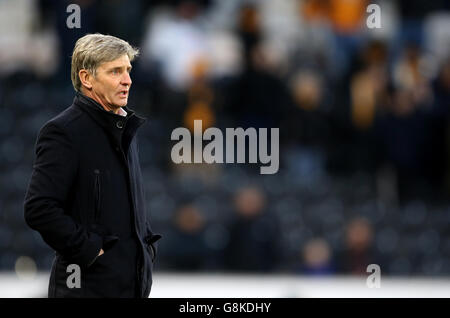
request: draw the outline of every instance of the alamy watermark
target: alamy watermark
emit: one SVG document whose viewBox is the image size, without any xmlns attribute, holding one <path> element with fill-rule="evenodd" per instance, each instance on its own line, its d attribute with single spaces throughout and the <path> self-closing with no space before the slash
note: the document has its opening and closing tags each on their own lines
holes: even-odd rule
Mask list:
<svg viewBox="0 0 450 318">
<path fill-rule="evenodd" d="M 66 282 L 66 286 L 70 289 L 77 288 L 81 288 L 81 270 L 79 265 L 75 264 L 69 264 L 66 269 L 66 273 L 71 273 L 67 278 Z"/>
<path fill-rule="evenodd" d="M 366 9 L 366 12 L 371 14 L 366 18 L 366 26 L 370 29 L 381 28 L 381 7 L 377 4 L 369 4 Z M 66 12 L 71 14 L 66 18 L 66 24 L 69 29 L 77 28 L 81 28 L 81 7 L 77 4 L 69 4 L 66 9 Z"/>
<path fill-rule="evenodd" d="M 381 286 L 381 269 L 379 265 L 377 264 L 369 264 L 367 267 L 366 272 L 368 273 L 372 273 L 367 277 L 366 282 L 366 284 L 368 288 L 380 288 Z"/>
<path fill-rule="evenodd" d="M 274 174 L 278 172 L 279 166 L 279 128 L 271 128 L 270 133 L 270 154 L 268 146 L 268 128 L 262 128 L 256 129 L 251 127 L 244 130 L 243 128 L 226 128 L 225 137 L 220 129 L 213 127 L 208 128 L 202 133 L 202 120 L 194 120 L 193 157 L 191 149 L 191 133 L 187 128 L 179 127 L 173 130 L 170 139 L 179 141 L 172 147 L 171 156 L 172 161 L 177 164 L 184 163 L 235 163 L 235 149 L 236 151 L 236 163 L 245 163 L 248 148 L 248 163 L 259 163 L 267 165 L 260 167 L 260 174 Z M 203 141 L 211 141 L 203 147 Z M 246 147 L 246 136 L 248 139 L 248 147 Z"/>
<path fill-rule="evenodd" d="M 71 4 L 67 6 L 66 11 L 68 13 L 72 13 L 67 17 L 66 21 L 66 24 L 69 29 L 77 28 L 81 28 L 81 9 L 79 5 L 77 4 Z"/>
<path fill-rule="evenodd" d="M 369 4 L 366 9 L 366 12 L 371 14 L 367 17 L 366 22 L 366 24 L 369 29 L 380 28 L 381 28 L 381 9 L 379 5 L 375 4 Z"/>
</svg>

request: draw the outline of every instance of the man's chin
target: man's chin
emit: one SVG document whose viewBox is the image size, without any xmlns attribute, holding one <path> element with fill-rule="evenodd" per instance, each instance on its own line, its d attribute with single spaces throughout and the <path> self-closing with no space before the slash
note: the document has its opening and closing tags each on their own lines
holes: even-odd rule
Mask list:
<svg viewBox="0 0 450 318">
<path fill-rule="evenodd" d="M 116 103 L 116 106 L 119 107 L 123 107 L 127 106 L 128 99 L 127 101 L 127 99 L 125 100 L 121 100 Z"/>
</svg>

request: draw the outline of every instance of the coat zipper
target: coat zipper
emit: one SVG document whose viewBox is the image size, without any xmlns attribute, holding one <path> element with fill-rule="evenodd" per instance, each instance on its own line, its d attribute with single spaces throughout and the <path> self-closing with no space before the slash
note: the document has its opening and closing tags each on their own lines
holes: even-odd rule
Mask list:
<svg viewBox="0 0 450 318">
<path fill-rule="evenodd" d="M 95 178 L 94 194 L 95 202 L 95 208 L 94 219 L 94 223 L 98 223 L 99 219 L 100 209 L 101 188 L 100 179 L 100 171 L 97 169 L 94 170 Z"/>
</svg>

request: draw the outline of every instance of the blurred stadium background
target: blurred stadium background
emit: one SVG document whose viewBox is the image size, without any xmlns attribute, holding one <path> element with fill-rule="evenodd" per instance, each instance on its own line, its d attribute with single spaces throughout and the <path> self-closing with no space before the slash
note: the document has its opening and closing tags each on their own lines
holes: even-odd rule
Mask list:
<svg viewBox="0 0 450 318">
<path fill-rule="evenodd" d="M 443 0 L 381 1 L 349 0 L 306 0 L 102 1 L 0 0 L 0 297 L 46 297 L 48 272 L 54 255 L 37 234 L 25 226 L 22 204 L 32 168 L 34 145 L 40 126 L 71 103 L 74 94 L 70 79 L 70 56 L 76 39 L 85 34 L 99 32 L 120 37 L 141 48 L 141 57 L 134 63 L 129 106 L 150 119 L 138 136 L 149 210 L 154 230 L 165 237 L 160 241 L 152 297 L 230 297 L 242 295 L 252 297 L 439 296 L 449 297 L 450 283 L 450 45 L 450 2 Z M 203 127 L 280 127 L 280 171 L 274 175 L 259 175 L 259 164 L 174 165 L 170 158 L 172 129 L 182 126 L 193 129 L 193 119 L 203 119 Z M 367 264 L 374 263 L 381 265 L 382 287 L 375 292 L 365 286 Z M 372 2 L 381 7 L 381 29 L 371 29 L 366 27 L 367 7 Z M 81 7 L 81 28 L 68 29 L 66 7 L 73 2 Z"/>
</svg>

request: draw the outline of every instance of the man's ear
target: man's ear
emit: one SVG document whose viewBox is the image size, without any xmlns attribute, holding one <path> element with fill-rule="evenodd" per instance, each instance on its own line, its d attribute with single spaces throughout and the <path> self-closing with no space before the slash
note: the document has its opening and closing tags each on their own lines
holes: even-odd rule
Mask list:
<svg viewBox="0 0 450 318">
<path fill-rule="evenodd" d="M 91 76 L 90 72 L 85 69 L 81 69 L 78 74 L 81 82 L 82 86 L 89 90 L 92 88 L 92 82 L 91 84 L 92 78 L 92 74 Z"/>
</svg>

